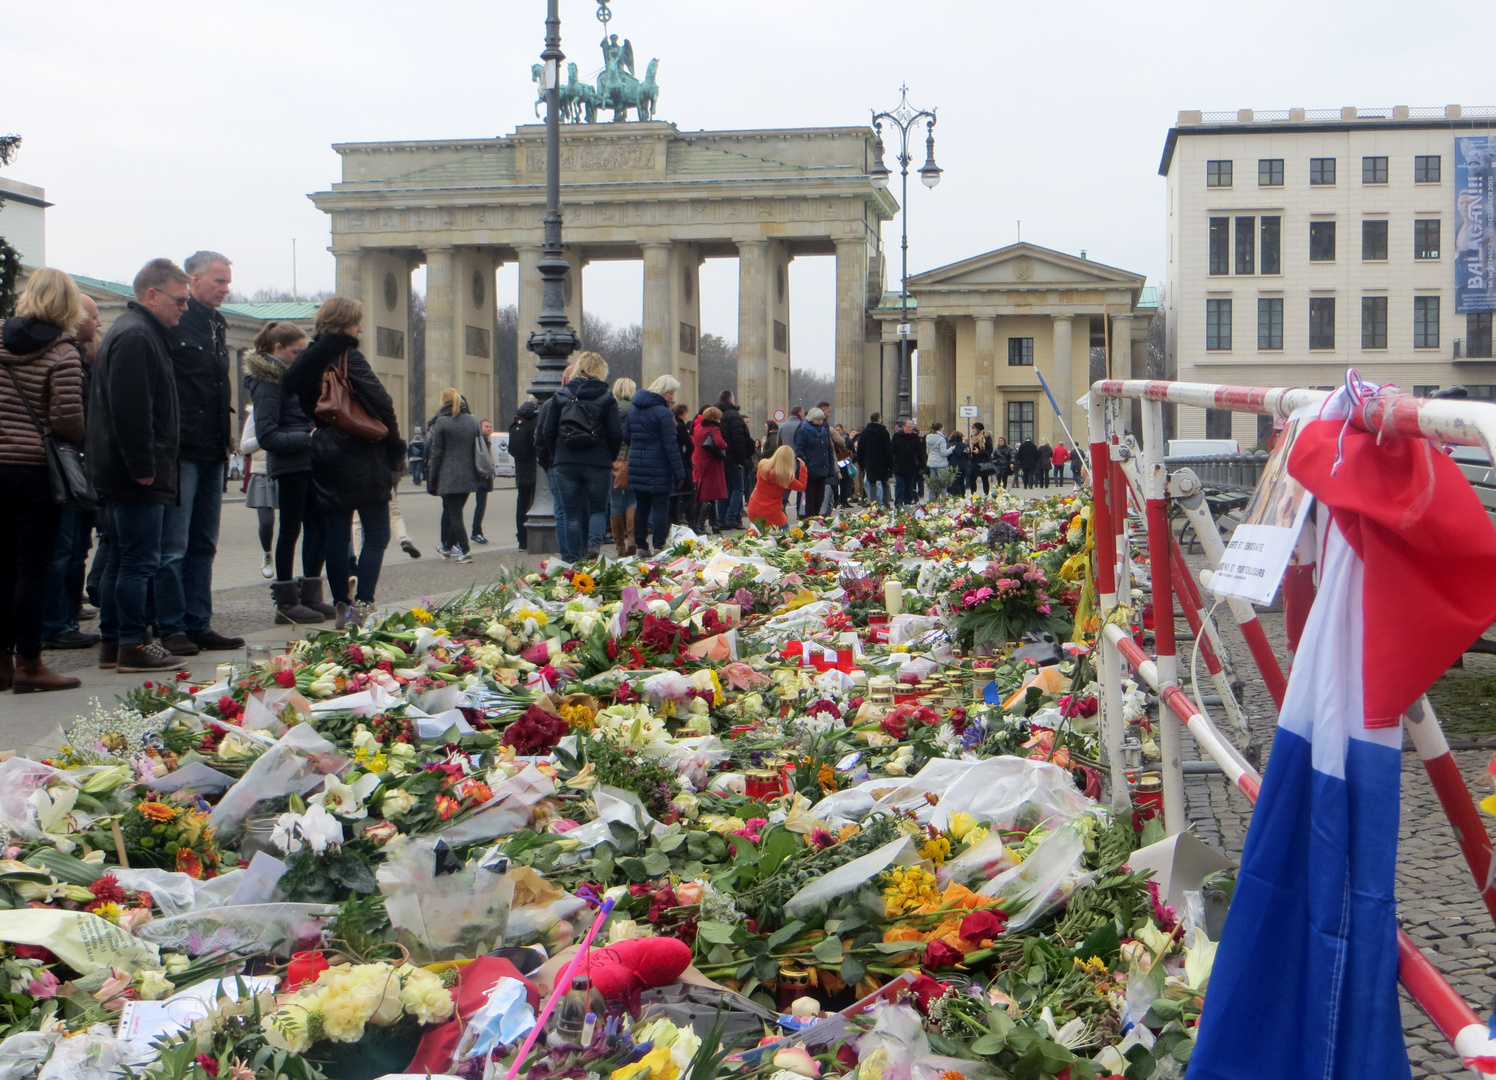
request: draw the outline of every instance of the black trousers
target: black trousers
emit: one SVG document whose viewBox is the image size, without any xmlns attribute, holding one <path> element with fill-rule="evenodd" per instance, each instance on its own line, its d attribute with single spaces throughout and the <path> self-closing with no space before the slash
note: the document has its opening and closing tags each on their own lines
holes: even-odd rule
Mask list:
<svg viewBox="0 0 1496 1080">
<path fill-rule="evenodd" d="M 520 550 L 525 550 L 527 540 L 525 524 L 526 517 L 533 502 L 536 487 L 533 482 L 529 484 L 517 484 L 516 493 L 516 535 Z"/>
<path fill-rule="evenodd" d="M 483 536 L 483 524 L 486 511 L 489 491 L 480 487 L 475 493 L 475 499 L 471 533 L 475 536 Z"/>
<path fill-rule="evenodd" d="M 51 561 L 62 511 L 52 500 L 48 473 L 46 465 L 0 465 L 0 503 L 6 510 L 0 521 L 0 651 L 29 659 L 41 656 L 42 623 Z"/>
<path fill-rule="evenodd" d="M 440 496 L 443 506 L 440 529 L 442 546 L 448 550 L 460 549 L 464 553 L 469 551 L 469 540 L 464 523 L 463 515 L 469 492 L 447 494 Z"/>
<path fill-rule="evenodd" d="M 302 576 L 309 578 L 321 577 L 326 557 L 326 523 L 313 489 L 310 472 L 283 475 L 277 479 L 279 500 L 280 528 L 275 547 L 275 564 L 277 581 L 293 581 L 294 554 L 299 537 L 302 545 Z"/>
</svg>

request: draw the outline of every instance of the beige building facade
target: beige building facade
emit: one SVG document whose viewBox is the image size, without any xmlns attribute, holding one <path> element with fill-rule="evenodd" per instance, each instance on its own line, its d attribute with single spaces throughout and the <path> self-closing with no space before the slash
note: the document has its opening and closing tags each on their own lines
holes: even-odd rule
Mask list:
<svg viewBox="0 0 1496 1080">
<path fill-rule="evenodd" d="M 1460 383 L 1475 396 L 1496 397 L 1496 368 L 1491 349 L 1491 315 L 1457 311 L 1455 252 L 1458 228 L 1456 174 L 1459 140 L 1496 133 L 1496 108 L 1422 108 L 1182 112 L 1167 138 L 1159 172 L 1167 179 L 1166 361 L 1169 375 L 1185 381 L 1263 385 L 1339 386 L 1350 367 L 1372 382 L 1391 382 L 1419 394 Z M 1254 416 L 1179 410 L 1178 435 L 1234 437 L 1248 447 L 1259 440 Z"/>
</svg>

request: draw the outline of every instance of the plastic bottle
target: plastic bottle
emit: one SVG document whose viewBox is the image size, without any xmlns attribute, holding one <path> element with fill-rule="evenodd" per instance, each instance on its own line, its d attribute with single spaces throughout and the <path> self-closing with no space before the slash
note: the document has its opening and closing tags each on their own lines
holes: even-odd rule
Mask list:
<svg viewBox="0 0 1496 1080">
<path fill-rule="evenodd" d="M 564 996 L 554 1012 L 553 1040 L 559 1043 L 586 1045 L 584 1038 L 589 1014 L 595 1015 L 603 1009 L 600 995 L 589 989 L 587 975 L 575 975 L 573 979 L 571 988 Z"/>
</svg>

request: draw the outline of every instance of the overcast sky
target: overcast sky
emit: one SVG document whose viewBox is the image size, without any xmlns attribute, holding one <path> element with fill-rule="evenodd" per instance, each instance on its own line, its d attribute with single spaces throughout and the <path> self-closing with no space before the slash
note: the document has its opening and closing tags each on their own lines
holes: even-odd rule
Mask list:
<svg viewBox="0 0 1496 1080">
<path fill-rule="evenodd" d="M 640 66 L 659 57 L 660 117 L 686 129 L 848 125 L 867 122 L 870 108 L 891 109 L 905 80 L 917 107 L 938 107 L 937 158 L 946 175 L 934 192 L 913 184 L 910 220 L 910 273 L 978 254 L 1022 238 L 1138 272 L 1162 285 L 1164 181 L 1156 173 L 1164 137 L 1178 110 L 1496 103 L 1488 60 L 1496 13 L 1490 1 L 1170 0 L 1152 4 L 967 0 L 616 0 L 611 30 L 632 40 Z M 305 197 L 339 179 L 332 142 L 496 137 L 533 118 L 530 68 L 543 42 L 544 0 L 335 0 L 106 3 L 50 0 L 3 9 L 7 93 L 0 100 L 0 127 L 26 139 L 7 177 L 45 187 L 48 199 L 48 262 L 71 272 L 126 281 L 147 258 L 213 247 L 235 259 L 236 288 L 291 287 L 294 237 L 300 290 L 333 286 L 326 219 Z M 795 364 L 829 371 L 833 344 L 833 259 L 801 258 L 792 265 L 792 349 Z M 640 320 L 642 276 L 638 262 L 589 266 L 584 284 L 587 307 L 615 323 Z M 736 339 L 736 262 L 715 259 L 702 268 L 703 330 Z M 563 48 L 585 73 L 600 66 L 595 0 L 561 0 Z M 891 285 L 896 287 L 899 220 L 885 225 Z M 499 271 L 500 302 L 515 295 L 515 269 Z"/>
</svg>

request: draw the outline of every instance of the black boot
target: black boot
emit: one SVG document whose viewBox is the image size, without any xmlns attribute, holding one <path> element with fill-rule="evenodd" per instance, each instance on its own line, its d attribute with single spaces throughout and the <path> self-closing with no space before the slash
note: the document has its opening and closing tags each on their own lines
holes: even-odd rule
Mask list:
<svg viewBox="0 0 1496 1080">
<path fill-rule="evenodd" d="M 275 620 L 276 624 L 302 625 L 325 621 L 325 617 L 317 610 L 304 606 L 300 603 L 296 581 L 289 582 L 272 582 L 270 586 L 276 610 Z"/>
<path fill-rule="evenodd" d="M 319 577 L 314 578 L 300 577 L 296 579 L 301 605 L 320 612 L 323 620 L 335 618 L 336 610 L 333 605 L 324 602 L 323 595 L 323 580 Z"/>
</svg>

